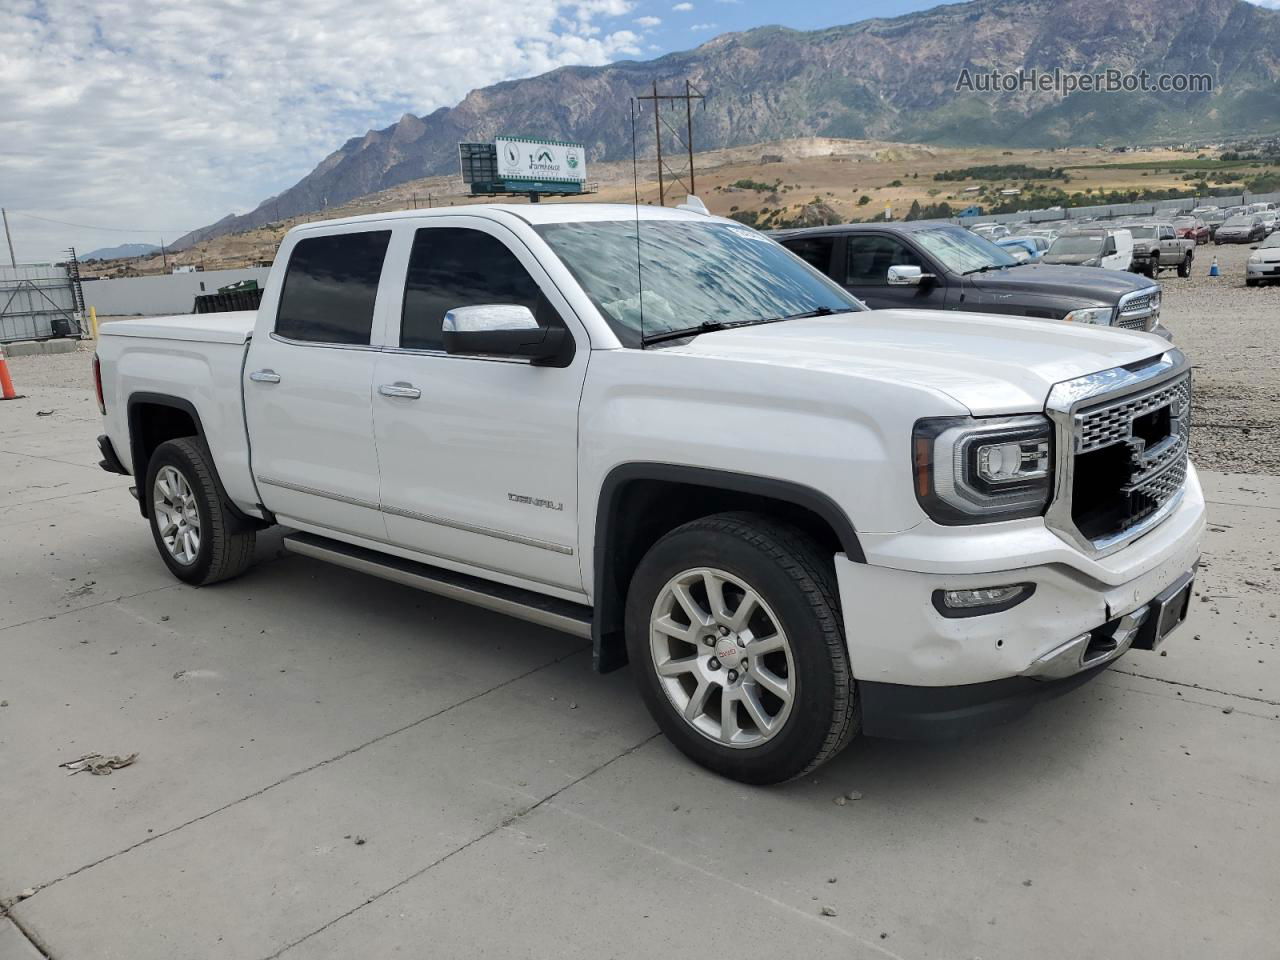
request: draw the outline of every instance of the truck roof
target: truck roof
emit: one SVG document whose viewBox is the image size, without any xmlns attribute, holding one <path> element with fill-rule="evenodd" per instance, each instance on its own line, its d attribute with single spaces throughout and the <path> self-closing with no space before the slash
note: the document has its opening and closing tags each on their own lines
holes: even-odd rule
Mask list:
<svg viewBox="0 0 1280 960">
<path fill-rule="evenodd" d="M 639 218 L 645 220 L 723 221 L 719 218 L 687 210 L 647 205 L 594 203 L 559 203 L 542 202 L 534 204 L 517 204 L 509 203 L 477 204 L 383 212 L 322 221 L 315 221 L 292 228 L 290 232 L 305 231 L 355 224 L 426 218 L 441 216 L 500 214 L 513 216 L 533 225 L 567 222 L 627 220 Z"/>
</svg>

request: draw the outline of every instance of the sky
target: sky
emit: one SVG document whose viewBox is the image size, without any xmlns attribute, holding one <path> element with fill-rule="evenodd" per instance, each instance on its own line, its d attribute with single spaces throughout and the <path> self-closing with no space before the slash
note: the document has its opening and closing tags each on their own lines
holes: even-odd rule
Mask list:
<svg viewBox="0 0 1280 960">
<path fill-rule="evenodd" d="M 936 6 L 935 0 L 810 0 L 802 4 L 761 0 L 380 0 L 2 0 L 7 40 L 0 48 L 0 206 L 7 208 L 18 262 L 60 259 L 69 245 L 81 252 L 126 242 L 160 243 L 233 212 L 242 213 L 297 181 L 349 138 L 390 124 L 406 113 L 421 115 L 456 103 L 472 89 L 569 65 L 651 58 L 697 46 L 719 34 L 772 23 L 807 30 Z M 1279 9 L 1280 0 L 1255 0 Z"/>
</svg>

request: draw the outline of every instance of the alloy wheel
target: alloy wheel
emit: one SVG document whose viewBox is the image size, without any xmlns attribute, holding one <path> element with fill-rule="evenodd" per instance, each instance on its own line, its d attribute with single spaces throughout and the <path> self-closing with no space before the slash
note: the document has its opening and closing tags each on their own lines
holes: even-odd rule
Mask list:
<svg viewBox="0 0 1280 960">
<path fill-rule="evenodd" d="M 160 538 L 170 555 L 180 564 L 187 565 L 194 563 L 199 553 L 201 532 L 199 513 L 192 488 L 180 471 L 173 466 L 165 465 L 158 471 L 154 485 L 152 504 L 157 528 Z"/>
</svg>

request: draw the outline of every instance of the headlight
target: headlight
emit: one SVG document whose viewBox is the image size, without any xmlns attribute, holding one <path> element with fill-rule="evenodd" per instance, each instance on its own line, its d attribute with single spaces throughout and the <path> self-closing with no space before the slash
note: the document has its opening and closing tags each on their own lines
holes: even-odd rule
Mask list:
<svg viewBox="0 0 1280 960">
<path fill-rule="evenodd" d="M 1052 487 L 1052 427 L 1047 418 L 1039 415 L 987 418 L 950 417 L 919 420 L 913 432 L 913 464 L 916 496 L 924 510 L 936 522 L 947 525 L 972 524 L 1037 516 L 1044 512 Z"/>
<path fill-rule="evenodd" d="M 1252 254 L 1249 258 L 1248 263 L 1261 263 L 1262 259 L 1261 255 L 1257 254 Z"/>
<path fill-rule="evenodd" d="M 1109 307 L 1101 307 L 1097 308 L 1086 308 L 1074 310 L 1068 313 L 1063 319 L 1068 322 L 1073 322 L 1102 325 L 1109 325 L 1112 321 L 1114 310 Z"/>
</svg>

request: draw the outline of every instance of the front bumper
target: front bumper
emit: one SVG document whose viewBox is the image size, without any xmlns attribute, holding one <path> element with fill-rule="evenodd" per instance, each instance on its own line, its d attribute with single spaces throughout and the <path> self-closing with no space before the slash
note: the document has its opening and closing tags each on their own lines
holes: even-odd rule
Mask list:
<svg viewBox="0 0 1280 960">
<path fill-rule="evenodd" d="M 1140 637 L 1117 635 L 1118 631 L 1143 624 L 1126 622 L 1197 566 L 1204 529 L 1204 503 L 1197 477 L 1191 469 L 1181 502 L 1162 524 L 1121 550 L 1099 560 L 1088 559 L 1043 527 L 1000 532 L 948 527 L 948 538 L 916 532 L 865 544 L 868 563 L 859 564 L 837 557 L 837 573 L 852 671 L 861 691 L 864 732 L 884 736 L 936 736 L 953 724 L 952 734 L 1018 716 L 1042 698 L 1073 688 L 1125 653 Z M 992 587 L 1029 582 L 1036 587 L 1027 599 L 1004 611 L 962 618 L 944 617 L 930 601 L 934 591 Z"/>
<path fill-rule="evenodd" d="M 1267 279 L 1280 281 L 1280 261 L 1266 262 L 1251 262 L 1246 263 L 1246 278 L 1251 279 Z"/>
</svg>

